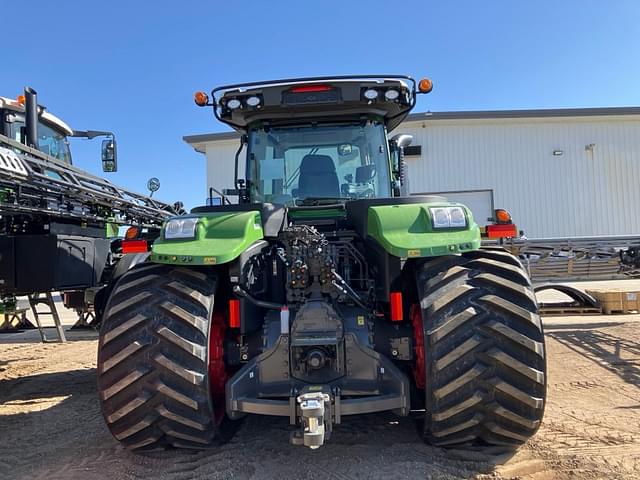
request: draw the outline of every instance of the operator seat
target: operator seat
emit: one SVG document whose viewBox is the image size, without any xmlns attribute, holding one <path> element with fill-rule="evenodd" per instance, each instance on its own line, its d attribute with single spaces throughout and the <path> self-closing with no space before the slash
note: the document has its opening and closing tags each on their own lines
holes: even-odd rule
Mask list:
<svg viewBox="0 0 640 480">
<path fill-rule="evenodd" d="M 370 182 L 374 177 L 376 172 L 374 164 L 368 164 L 356 168 L 355 173 L 356 183 L 361 184 Z"/>
<path fill-rule="evenodd" d="M 300 168 L 297 197 L 302 199 L 309 197 L 340 197 L 339 181 L 336 171 L 335 165 L 331 157 L 326 155 L 320 155 L 308 154 L 303 157 Z"/>
</svg>

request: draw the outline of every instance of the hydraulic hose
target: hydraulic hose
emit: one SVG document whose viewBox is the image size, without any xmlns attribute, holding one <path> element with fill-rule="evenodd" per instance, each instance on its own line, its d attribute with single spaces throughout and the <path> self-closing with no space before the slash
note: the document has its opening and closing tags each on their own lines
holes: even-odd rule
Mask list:
<svg viewBox="0 0 640 480">
<path fill-rule="evenodd" d="M 261 300 L 257 299 L 251 295 L 238 285 L 233 287 L 233 292 L 238 296 L 247 300 L 257 306 L 263 308 L 277 310 L 281 310 L 285 305 L 275 303 Z"/>
</svg>

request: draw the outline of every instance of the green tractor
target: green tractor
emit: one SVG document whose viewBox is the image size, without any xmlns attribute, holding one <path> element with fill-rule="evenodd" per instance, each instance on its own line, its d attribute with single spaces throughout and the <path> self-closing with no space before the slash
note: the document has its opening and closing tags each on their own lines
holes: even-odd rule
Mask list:
<svg viewBox="0 0 640 480">
<path fill-rule="evenodd" d="M 237 156 L 235 186 L 188 214 L 167 220 L 147 262 L 136 265 L 116 283 L 106 307 L 99 339 L 98 386 L 104 419 L 115 438 L 132 450 L 146 450 L 166 447 L 205 448 L 227 438 L 233 422 L 248 414 L 279 416 L 291 425 L 291 442 L 313 448 L 320 447 L 349 415 L 388 411 L 404 417 L 422 410 L 424 439 L 437 446 L 521 445 L 537 431 L 543 415 L 546 391 L 545 352 L 542 326 L 530 281 L 518 259 L 500 248 L 482 248 L 479 229 L 467 207 L 436 196 L 405 196 L 403 150 L 411 141 L 410 135 L 389 136 L 415 105 L 417 94 L 431 91 L 431 81 L 402 76 L 347 76 L 283 80 L 221 87 L 194 97 L 199 106 L 211 106 L 216 117 L 242 134 Z M 246 174 L 238 177 L 241 150 L 246 149 Z"/>
</svg>

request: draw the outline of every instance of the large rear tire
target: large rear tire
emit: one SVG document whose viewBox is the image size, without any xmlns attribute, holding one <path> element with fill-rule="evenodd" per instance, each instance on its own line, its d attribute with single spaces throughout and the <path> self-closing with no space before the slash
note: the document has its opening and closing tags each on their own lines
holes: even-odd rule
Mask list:
<svg viewBox="0 0 640 480">
<path fill-rule="evenodd" d="M 113 436 L 130 449 L 147 450 L 169 447 L 204 448 L 212 444 L 218 433 L 218 424 L 212 402 L 208 369 L 209 341 L 217 279 L 210 275 L 191 269 L 146 263 L 136 266 L 121 277 L 112 292 L 105 310 L 100 333 L 98 353 L 98 388 L 103 415 Z"/>
<path fill-rule="evenodd" d="M 426 262 L 417 271 L 417 288 L 419 303 L 412 308 L 411 315 L 414 327 L 422 322 L 424 367 L 415 369 L 424 379 L 416 378 L 416 383 L 424 387 L 426 412 L 424 435 L 427 441 L 438 446 L 499 445 L 518 446 L 534 435 L 543 417 L 546 393 L 546 368 L 543 330 L 535 297 L 529 280 L 518 259 L 501 249 L 483 249 L 460 256 L 444 257 Z"/>
</svg>

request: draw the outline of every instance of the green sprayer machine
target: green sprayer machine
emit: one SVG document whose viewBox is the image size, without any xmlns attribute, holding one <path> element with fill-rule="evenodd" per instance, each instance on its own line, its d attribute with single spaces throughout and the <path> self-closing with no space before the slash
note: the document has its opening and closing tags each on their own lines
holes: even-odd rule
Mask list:
<svg viewBox="0 0 640 480">
<path fill-rule="evenodd" d="M 99 320 L 111 285 L 117 277 L 128 270 L 134 263 L 145 259 L 145 255 L 127 255 L 134 252 L 147 252 L 149 243 L 158 236 L 163 220 L 181 213 L 180 204 L 171 205 L 132 191 L 79 168 L 73 164 L 69 139 L 106 137 L 101 146 L 103 172 L 117 171 L 117 155 L 115 135 L 108 131 L 80 131 L 71 129 L 66 123 L 38 103 L 36 91 L 28 87 L 16 100 L 0 96 L 0 304 L 15 305 L 15 296 L 55 292 L 61 292 L 65 306 L 79 310 L 91 306 Z M 126 238 L 118 238 L 119 227 L 130 226 Z M 52 299 L 49 308 L 55 309 Z"/>
</svg>

